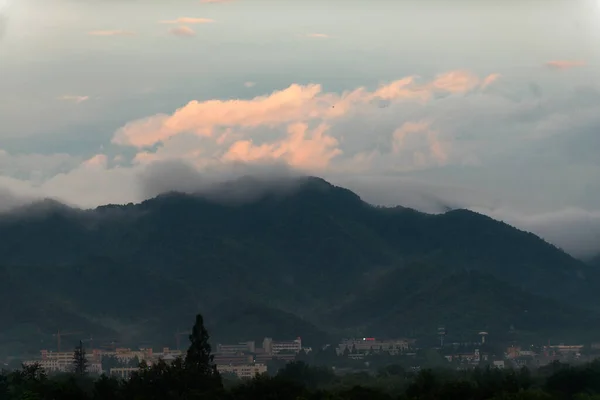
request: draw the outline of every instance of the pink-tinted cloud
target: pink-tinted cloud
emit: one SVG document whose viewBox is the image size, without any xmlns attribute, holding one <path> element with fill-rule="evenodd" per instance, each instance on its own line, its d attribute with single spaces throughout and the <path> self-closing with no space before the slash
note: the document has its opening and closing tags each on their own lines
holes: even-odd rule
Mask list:
<svg viewBox="0 0 600 400">
<path fill-rule="evenodd" d="M 234 0 L 200 0 L 200 3 L 227 3 L 232 1 Z"/>
<path fill-rule="evenodd" d="M 311 33 L 306 35 L 307 37 L 316 38 L 330 38 L 331 36 L 327 34 L 321 33 Z"/>
<path fill-rule="evenodd" d="M 443 91 L 451 93 L 463 93 L 474 89 L 482 84 L 482 80 L 478 77 L 466 71 L 459 70 L 457 71 L 453 71 L 438 75 L 435 80 L 425 87 L 429 90 Z"/>
<path fill-rule="evenodd" d="M 553 60 L 555 61 L 550 61 L 546 63 L 546 66 L 553 69 L 557 69 L 561 70 L 572 69 L 570 68 L 585 66 L 585 62 L 581 61 L 565 60 Z"/>
<path fill-rule="evenodd" d="M 343 153 L 338 147 L 338 140 L 326 134 L 329 126 L 322 124 L 310 132 L 306 124 L 298 123 L 289 126 L 287 138 L 273 143 L 268 143 L 257 146 L 253 144 L 251 140 L 242 140 L 234 143 L 223 157 L 224 161 L 239 161 L 246 162 L 283 160 L 289 165 L 297 168 L 313 170 L 327 167 L 331 159 Z"/>
<path fill-rule="evenodd" d="M 88 32 L 88 35 L 95 36 L 134 36 L 135 34 L 134 32 L 125 30 L 98 30 L 96 31 L 92 31 Z"/>
<path fill-rule="evenodd" d="M 165 20 L 159 21 L 159 23 L 164 24 L 176 24 L 180 25 L 191 24 L 203 24 L 216 22 L 214 20 L 206 18 L 181 17 L 178 18 L 174 20 Z"/>
<path fill-rule="evenodd" d="M 256 84 L 255 82 L 247 81 L 249 82 L 245 82 L 244 85 L 246 88 L 250 88 L 255 86 Z"/>
<path fill-rule="evenodd" d="M 139 147 L 144 147 L 163 142 L 180 133 L 192 133 L 199 136 L 211 137 L 217 128 L 235 127 L 240 128 L 275 127 L 294 123 L 325 122 L 341 117 L 359 109 L 366 104 L 378 100 L 396 101 L 427 100 L 435 93 L 463 93 L 476 90 L 493 80 L 493 75 L 482 79 L 465 71 L 454 71 L 438 76 L 429 83 L 419 84 L 416 77 L 409 77 L 383 85 L 371 92 L 362 87 L 341 94 L 323 92 L 321 85 L 313 84 L 305 86 L 294 84 L 285 89 L 248 100 L 210 100 L 202 102 L 193 101 L 169 115 L 159 115 L 132 122 L 120 129 L 113 138 L 114 143 Z"/>
<path fill-rule="evenodd" d="M 191 37 L 195 36 L 195 31 L 189 27 L 187 26 L 181 26 L 174 28 L 170 28 L 169 33 L 175 36 L 184 37 Z"/>
<path fill-rule="evenodd" d="M 481 84 L 481 88 L 485 88 L 491 85 L 501 78 L 501 75 L 496 73 L 492 74 L 491 74 L 486 77 Z"/>
</svg>

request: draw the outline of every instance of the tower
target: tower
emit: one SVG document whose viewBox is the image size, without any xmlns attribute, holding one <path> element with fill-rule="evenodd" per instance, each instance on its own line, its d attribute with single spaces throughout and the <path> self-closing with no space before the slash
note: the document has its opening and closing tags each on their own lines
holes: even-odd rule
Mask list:
<svg viewBox="0 0 600 400">
<path fill-rule="evenodd" d="M 440 347 L 444 348 L 444 339 L 446 335 L 446 331 L 445 327 L 439 327 L 437 331 L 437 333 L 440 338 Z"/>
<path fill-rule="evenodd" d="M 488 332 L 482 331 L 483 332 L 479 332 L 479 334 L 481 337 L 481 343 L 482 345 L 485 344 L 485 340 L 487 335 L 488 335 Z"/>
</svg>

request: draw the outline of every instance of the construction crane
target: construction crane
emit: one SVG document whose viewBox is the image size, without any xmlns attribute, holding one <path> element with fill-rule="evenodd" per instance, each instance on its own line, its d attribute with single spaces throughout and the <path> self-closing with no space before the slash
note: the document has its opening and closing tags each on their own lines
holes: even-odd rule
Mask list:
<svg viewBox="0 0 600 400">
<path fill-rule="evenodd" d="M 191 335 L 191 331 L 178 331 L 175 333 L 176 345 L 177 350 L 181 350 L 181 339 L 180 339 L 182 335 Z"/>
<path fill-rule="evenodd" d="M 69 336 L 74 335 L 81 334 L 81 332 L 67 332 L 65 333 L 58 330 L 57 333 L 53 334 L 53 336 L 57 338 L 57 351 L 60 352 L 61 352 L 61 338 L 65 336 Z"/>
</svg>

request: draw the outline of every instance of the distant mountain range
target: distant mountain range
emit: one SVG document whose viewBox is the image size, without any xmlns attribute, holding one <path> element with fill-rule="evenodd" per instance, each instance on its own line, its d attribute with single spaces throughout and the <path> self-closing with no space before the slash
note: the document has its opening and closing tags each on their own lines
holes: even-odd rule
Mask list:
<svg viewBox="0 0 600 400">
<path fill-rule="evenodd" d="M 458 337 L 466 337 L 484 329 L 500 336 L 511 329 L 531 335 L 598 333 L 600 325 L 596 316 L 600 279 L 597 269 L 574 258 L 536 236 L 474 212 L 459 209 L 435 216 L 402 207 L 383 208 L 364 203 L 356 194 L 317 178 L 301 178 L 269 185 L 245 177 L 207 195 L 168 193 L 138 204 L 111 205 L 83 211 L 47 201 L 17 210 L 0 218 L 0 304 L 0 352 L 15 352 L 56 346 L 52 332 L 78 332 L 71 339 L 92 335 L 96 342 L 175 344 L 175 332 L 187 329 L 197 311 L 203 312 L 216 341 L 302 336 L 311 345 L 350 335 L 397 336 L 402 335 L 435 335 L 436 326 L 445 325 Z"/>
</svg>

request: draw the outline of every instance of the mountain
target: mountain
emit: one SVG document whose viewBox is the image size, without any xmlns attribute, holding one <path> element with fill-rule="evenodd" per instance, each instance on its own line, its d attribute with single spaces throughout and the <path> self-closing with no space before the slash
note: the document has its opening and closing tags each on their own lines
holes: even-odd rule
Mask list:
<svg viewBox="0 0 600 400">
<path fill-rule="evenodd" d="M 600 269 L 600 254 L 596 256 L 589 261 L 589 265 L 595 268 L 596 268 Z"/>
<path fill-rule="evenodd" d="M 30 205 L 0 218 L 0 263 L 7 278 L 15 282 L 12 291 L 0 293 L 3 304 L 17 304 L 16 313 L 41 303 L 56 304 L 59 310 L 48 311 L 38 329 L 48 335 L 57 329 L 99 331 L 128 343 L 137 340 L 174 341 L 174 332 L 186 326 L 195 312 L 201 311 L 214 326 L 216 337 L 229 340 L 265 334 L 267 326 L 271 336 L 298 334 L 316 341 L 316 337 L 368 330 L 391 335 L 398 324 L 418 330 L 428 330 L 427 317 L 438 324 L 440 303 L 453 299 L 446 308 L 460 310 L 486 303 L 487 320 L 512 321 L 519 304 L 535 303 L 535 312 L 544 315 L 564 306 L 580 317 L 594 314 L 582 309 L 598 302 L 596 270 L 533 235 L 473 212 L 460 209 L 433 216 L 402 207 L 388 208 L 376 207 L 362 201 L 356 194 L 317 178 L 303 178 L 270 184 L 246 178 L 201 195 L 167 193 L 138 204 L 104 206 L 93 210 L 79 210 L 49 203 Z M 494 296 L 478 304 L 487 293 L 470 286 L 499 288 Z M 0 334 L 23 324 L 13 319 Z M 439 306 L 426 308 L 425 296 L 432 296 L 431 303 Z M 571 320 L 555 319 L 554 326 L 563 326 Z M 466 331 L 488 323 L 463 325 Z M 245 320 L 243 309 L 256 316 Z M 353 313 L 361 313 L 361 320 L 351 318 Z M 387 326 L 384 315 L 391 316 Z"/>
<path fill-rule="evenodd" d="M 511 327 L 523 333 L 533 332 L 558 334 L 565 327 L 582 331 L 597 327 L 597 319 L 590 312 L 523 291 L 500 280 L 485 272 L 465 269 L 452 270 L 429 265 L 415 264 L 403 269 L 394 270 L 382 276 L 358 295 L 356 299 L 343 305 L 329 316 L 338 324 L 350 327 L 360 326 L 360 321 L 369 321 L 366 330 L 393 337 L 414 334 L 425 335 L 434 334 L 439 326 L 443 326 L 450 332 L 468 333 L 467 337 L 478 331 L 494 332 L 496 337 L 506 337 Z M 381 310 L 375 318 L 368 318 L 373 310 Z"/>
</svg>

